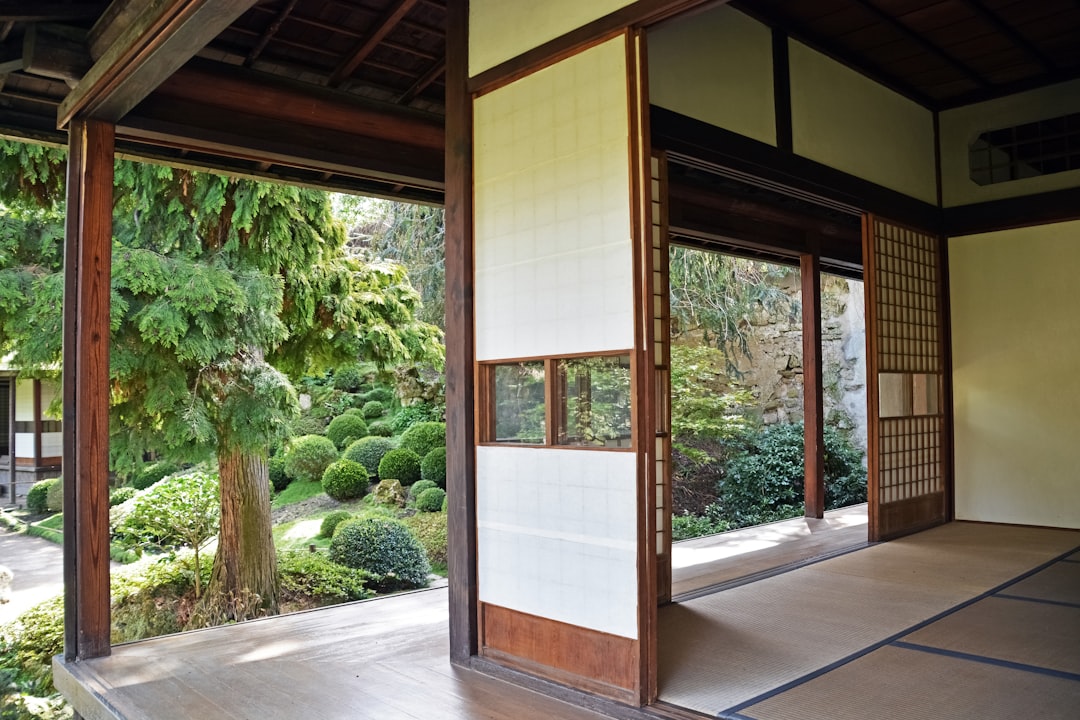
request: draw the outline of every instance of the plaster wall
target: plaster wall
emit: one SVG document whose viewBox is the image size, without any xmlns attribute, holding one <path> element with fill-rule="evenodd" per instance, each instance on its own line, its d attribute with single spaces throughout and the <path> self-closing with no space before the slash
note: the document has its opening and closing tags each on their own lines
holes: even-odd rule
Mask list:
<svg viewBox="0 0 1080 720">
<path fill-rule="evenodd" d="M 949 239 L 955 424 L 956 512 L 958 519 L 1072 528 L 1080 528 L 1080 445 L 1075 441 L 1080 425 L 1080 375 L 1075 371 L 1080 350 L 1080 323 L 1075 292 L 1076 268 L 1080 266 L 1080 221 L 953 238 Z"/>
<path fill-rule="evenodd" d="M 470 22 L 469 75 L 473 76 L 630 4 L 635 0 L 545 0 L 541 2 L 528 2 L 521 0 L 470 0 Z"/>
<path fill-rule="evenodd" d="M 705 12 L 675 19 L 650 30 L 648 36 L 649 92 L 653 104 L 771 145 L 776 145 L 771 29 L 726 5 Z"/>
<path fill-rule="evenodd" d="M 33 405 L 33 381 L 30 379 L 24 379 L 20 378 L 15 380 L 15 418 L 16 422 L 30 422 L 34 420 Z M 43 401 L 44 399 L 44 387 L 43 389 Z"/>
<path fill-rule="evenodd" d="M 789 41 L 793 142 L 794 153 L 929 203 L 937 205 L 937 190 L 933 117 L 931 111 L 796 41 Z"/>
<path fill-rule="evenodd" d="M 981 133 L 1059 116 L 1080 112 L 1080 79 L 1069 82 L 1012 95 L 1002 98 L 944 111 L 939 116 L 942 149 L 941 166 L 943 193 L 943 202 L 946 207 L 1008 198 L 1080 186 L 1080 170 L 1075 170 L 981 186 L 970 179 L 969 164 L 969 146 Z"/>
<path fill-rule="evenodd" d="M 42 458 L 59 457 L 63 454 L 62 432 L 42 432 L 42 447 L 41 454 Z M 17 458 L 34 458 L 34 433 L 16 433 L 15 449 Z"/>
</svg>

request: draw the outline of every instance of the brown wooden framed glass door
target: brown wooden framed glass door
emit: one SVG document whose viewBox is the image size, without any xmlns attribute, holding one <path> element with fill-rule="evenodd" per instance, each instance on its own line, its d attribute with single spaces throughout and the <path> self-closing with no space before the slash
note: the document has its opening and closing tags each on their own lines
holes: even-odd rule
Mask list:
<svg viewBox="0 0 1080 720">
<path fill-rule="evenodd" d="M 869 540 L 876 541 L 901 536 L 947 522 L 951 512 L 952 484 L 948 459 L 947 413 L 945 388 L 947 363 L 942 240 L 938 237 L 873 215 L 865 215 L 863 230 L 867 352 Z"/>
</svg>

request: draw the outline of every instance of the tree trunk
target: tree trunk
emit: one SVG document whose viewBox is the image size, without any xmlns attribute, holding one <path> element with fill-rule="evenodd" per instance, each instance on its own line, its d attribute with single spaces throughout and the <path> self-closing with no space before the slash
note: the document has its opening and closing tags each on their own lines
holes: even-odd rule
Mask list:
<svg viewBox="0 0 1080 720">
<path fill-rule="evenodd" d="M 221 512 L 219 540 L 211 578 L 206 595 L 209 602 L 222 604 L 221 608 L 229 618 L 238 620 L 278 611 L 279 592 L 275 550 L 272 535 L 268 471 L 264 457 L 221 447 L 218 451 Z"/>
</svg>

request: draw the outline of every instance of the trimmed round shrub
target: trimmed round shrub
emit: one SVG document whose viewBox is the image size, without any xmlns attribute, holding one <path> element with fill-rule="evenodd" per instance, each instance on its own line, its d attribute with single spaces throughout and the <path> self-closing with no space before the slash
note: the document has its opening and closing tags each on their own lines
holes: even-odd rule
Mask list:
<svg viewBox="0 0 1080 720">
<path fill-rule="evenodd" d="M 368 434 L 370 435 L 390 438 L 394 433 L 392 425 L 388 422 L 384 420 L 376 420 L 369 425 L 368 430 Z"/>
<path fill-rule="evenodd" d="M 178 466 L 169 462 L 160 461 L 158 462 L 145 465 L 136 472 L 130 481 L 130 485 L 138 490 L 143 490 L 155 484 L 167 476 L 174 474 L 180 470 Z"/>
<path fill-rule="evenodd" d="M 362 411 L 365 418 L 370 419 L 380 418 L 385 412 L 385 406 L 383 402 L 376 400 L 366 401 L 362 408 Z"/>
<path fill-rule="evenodd" d="M 334 371 L 333 380 L 333 384 L 336 389 L 351 393 L 356 392 L 360 388 L 364 381 L 363 374 L 358 366 L 352 365 L 338 368 Z"/>
<path fill-rule="evenodd" d="M 49 488 L 54 485 L 61 482 L 61 478 L 48 478 L 40 481 L 31 486 L 26 496 L 26 504 L 29 511 L 36 514 L 42 514 L 48 512 L 48 496 Z"/>
<path fill-rule="evenodd" d="M 368 432 L 368 427 L 363 417 L 351 412 L 347 412 L 334 418 L 329 424 L 326 430 L 326 435 L 338 449 L 343 449 L 356 440 L 366 436 Z"/>
<path fill-rule="evenodd" d="M 269 478 L 271 484 L 275 492 L 280 492 L 286 488 L 293 478 L 288 475 L 285 468 L 285 457 L 281 454 L 270 457 L 267 463 Z"/>
<path fill-rule="evenodd" d="M 440 488 L 435 487 L 426 489 L 419 494 L 416 499 L 415 504 L 417 510 L 423 512 L 437 512 L 442 510 L 446 495 L 445 491 Z"/>
<path fill-rule="evenodd" d="M 360 463 L 347 459 L 343 459 L 334 462 L 327 467 L 322 477 L 322 485 L 324 492 L 332 498 L 339 501 L 345 501 L 361 497 L 366 493 L 369 482 L 368 472 Z"/>
<path fill-rule="evenodd" d="M 285 472 L 293 478 L 303 481 L 319 481 L 328 466 L 338 459 L 338 451 L 331 440 L 321 435 L 306 435 L 295 439 L 290 445 L 285 454 Z"/>
<path fill-rule="evenodd" d="M 411 485 L 420 479 L 420 456 L 413 451 L 406 448 L 399 448 L 387 452 L 381 460 L 378 466 L 378 476 L 382 479 L 398 479 L 404 487 Z"/>
<path fill-rule="evenodd" d="M 423 402 L 419 402 L 404 407 L 393 417 L 393 425 L 395 432 L 401 433 L 413 425 L 423 422 L 442 422 L 446 413 L 443 406 Z"/>
<path fill-rule="evenodd" d="M 387 438 L 375 436 L 368 436 L 355 441 L 347 447 L 344 453 L 345 458 L 359 463 L 365 467 L 371 476 L 377 475 L 379 464 L 385 455 L 395 447 L 393 442 Z"/>
<path fill-rule="evenodd" d="M 129 486 L 124 486 L 111 491 L 109 495 L 109 508 L 114 507 L 123 503 L 135 496 L 138 491 L 134 488 Z"/>
<path fill-rule="evenodd" d="M 362 408 L 354 407 L 350 407 L 341 414 L 346 415 L 354 415 L 363 418 L 363 412 Z"/>
<path fill-rule="evenodd" d="M 59 480 L 48 487 L 46 495 L 46 506 L 48 511 L 53 513 L 62 512 L 64 508 L 64 484 L 61 477 Z"/>
<path fill-rule="evenodd" d="M 411 450 L 422 458 L 434 449 L 440 447 L 446 447 L 446 427 L 444 422 L 422 422 L 411 426 L 402 434 L 400 447 Z"/>
<path fill-rule="evenodd" d="M 380 585 L 386 588 L 405 588 L 426 586 L 430 568 L 424 548 L 403 523 L 395 519 L 373 517 L 342 522 L 338 527 L 330 543 L 329 556 L 332 561 L 350 567 L 369 571 L 384 578 Z"/>
<path fill-rule="evenodd" d="M 445 489 L 446 485 L 446 447 L 439 447 L 432 450 L 423 456 L 421 463 L 421 478 L 432 482 L 433 484 Z"/>
<path fill-rule="evenodd" d="M 390 389 L 382 387 L 378 387 L 362 395 L 365 402 L 377 401 L 386 404 L 392 402 L 394 398 L 394 393 Z"/>
<path fill-rule="evenodd" d="M 375 594 L 366 587 L 376 579 L 367 571 L 347 567 L 333 562 L 322 553 L 290 551 L 279 554 L 277 563 L 283 601 L 302 602 L 306 607 L 312 604 L 322 606 L 370 598 Z"/>
<path fill-rule="evenodd" d="M 326 538 L 332 537 L 337 527 L 343 522 L 352 518 L 352 514 L 345 510 L 335 510 L 326 515 L 322 521 L 320 528 L 319 537 Z"/>
<path fill-rule="evenodd" d="M 422 492 L 430 488 L 436 487 L 435 483 L 428 480 L 421 479 L 412 485 L 409 490 L 409 495 L 410 499 L 414 499 Z"/>
</svg>

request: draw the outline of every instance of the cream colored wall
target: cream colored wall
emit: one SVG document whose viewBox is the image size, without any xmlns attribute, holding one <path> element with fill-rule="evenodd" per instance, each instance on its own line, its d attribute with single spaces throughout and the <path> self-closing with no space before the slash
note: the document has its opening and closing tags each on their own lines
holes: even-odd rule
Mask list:
<svg viewBox="0 0 1080 720">
<path fill-rule="evenodd" d="M 1077 270 L 1080 266 L 1080 221 L 954 238 L 949 240 L 955 422 L 956 512 L 958 519 L 1075 528 L 1080 528 L 1080 365 L 1080 306 L 1077 299 Z"/>
<path fill-rule="evenodd" d="M 768 27 L 726 5 L 665 23 L 648 32 L 649 94 L 653 104 L 772 145 L 776 144 L 771 31 Z"/>
<path fill-rule="evenodd" d="M 968 152 L 969 144 L 983 132 L 1080 112 L 1080 79 L 1070 82 L 1017 94 L 1007 97 L 941 112 L 939 120 L 942 149 L 942 169 L 943 202 L 946 207 L 982 202 L 1080 186 L 1080 169 L 1046 176 L 1029 178 L 984 186 L 979 186 L 970 179 Z"/>
<path fill-rule="evenodd" d="M 931 111 L 798 42 L 789 41 L 793 147 L 797 154 L 935 205 L 937 201 L 933 115 Z"/>
<path fill-rule="evenodd" d="M 470 20 L 469 75 L 474 76 L 499 64 L 632 3 L 634 0 L 520 0 L 470 0 Z"/>
<path fill-rule="evenodd" d="M 33 405 L 33 380 L 20 378 L 15 381 L 15 402 L 16 406 L 15 417 L 16 422 L 28 422 L 34 420 Z"/>
</svg>

